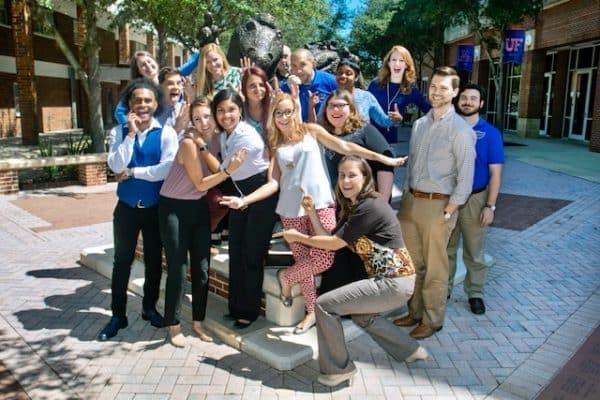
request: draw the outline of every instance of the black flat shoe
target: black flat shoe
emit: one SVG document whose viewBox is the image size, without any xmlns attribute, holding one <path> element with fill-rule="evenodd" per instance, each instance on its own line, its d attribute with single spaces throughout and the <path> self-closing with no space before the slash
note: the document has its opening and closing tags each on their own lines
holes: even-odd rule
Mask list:
<svg viewBox="0 0 600 400">
<path fill-rule="evenodd" d="M 254 321 L 250 321 L 238 319 L 238 320 L 235 321 L 233 325 L 235 329 L 244 329 L 250 326 L 253 322 Z"/>
<path fill-rule="evenodd" d="M 164 327 L 164 321 L 162 316 L 154 309 L 145 309 L 147 310 L 143 310 L 142 315 L 141 315 L 143 320 L 149 321 L 151 325 L 157 328 L 161 328 Z"/>
<path fill-rule="evenodd" d="M 486 310 L 485 305 L 482 298 L 469 298 L 469 302 L 470 308 L 472 313 L 479 315 L 484 314 Z"/>
<path fill-rule="evenodd" d="M 118 331 L 128 326 L 128 321 L 127 317 L 117 317 L 113 316 L 109 322 L 99 334 L 97 339 L 100 341 L 105 341 L 117 335 Z"/>
</svg>

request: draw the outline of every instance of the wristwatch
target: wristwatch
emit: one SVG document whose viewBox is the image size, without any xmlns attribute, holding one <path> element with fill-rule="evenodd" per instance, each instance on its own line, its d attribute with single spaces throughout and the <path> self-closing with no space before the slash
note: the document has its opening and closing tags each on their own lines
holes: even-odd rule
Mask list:
<svg viewBox="0 0 600 400">
<path fill-rule="evenodd" d="M 198 146 L 199 150 L 200 151 L 204 151 L 208 150 L 208 145 L 206 144 L 201 145 L 203 146 Z"/>
<path fill-rule="evenodd" d="M 452 215 L 452 214 L 446 211 L 444 211 L 444 218 L 446 221 L 450 220 L 450 219 Z"/>
<path fill-rule="evenodd" d="M 487 204 L 483 207 L 491 209 L 491 211 L 495 212 L 496 208 L 496 206 L 495 205 Z"/>
</svg>

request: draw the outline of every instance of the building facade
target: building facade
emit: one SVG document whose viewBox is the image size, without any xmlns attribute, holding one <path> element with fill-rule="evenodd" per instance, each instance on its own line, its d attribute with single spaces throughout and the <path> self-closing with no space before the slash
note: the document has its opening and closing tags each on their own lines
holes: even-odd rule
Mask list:
<svg viewBox="0 0 600 400">
<path fill-rule="evenodd" d="M 87 127 L 86 96 L 72 68 L 51 35 L 33 21 L 33 52 L 29 67 L 35 80 L 37 120 L 35 125 L 40 132 L 48 132 Z M 100 15 L 98 22 L 98 36 L 100 44 L 100 70 L 102 85 L 102 111 L 105 128 L 109 128 L 114 125 L 113 110 L 119 100 L 119 94 L 130 78 L 129 62 L 132 54 L 139 50 L 148 50 L 152 55 L 156 54 L 154 34 L 131 29 L 127 26 L 111 29 L 111 13 Z M 0 137 L 21 136 L 24 116 L 22 111 L 27 102 L 27 96 L 19 93 L 17 79 L 17 55 L 23 41 L 21 26 L 15 27 L 15 18 L 15 9 L 25 0 L 0 0 L 0 55 Z M 55 24 L 71 50 L 77 57 L 81 52 L 84 38 L 77 33 L 82 30 L 77 18 L 82 12 L 73 1 L 61 1 L 53 12 L 48 10 L 47 18 L 54 18 Z M 187 60 L 189 54 L 175 43 L 168 43 L 168 65 L 178 66 Z"/>
<path fill-rule="evenodd" d="M 503 94 L 504 108 L 503 123 L 506 131 L 529 137 L 544 136 L 567 139 L 588 144 L 591 151 L 600 152 L 600 82 L 598 76 L 600 53 L 600 0 L 553 0 L 544 2 L 544 8 L 535 18 L 518 27 L 526 30 L 525 51 L 522 65 L 504 64 L 503 69 Z M 450 65 L 455 65 L 458 44 L 475 44 L 475 61 L 472 73 L 463 73 L 463 78 L 476 82 L 488 89 L 487 102 L 487 118 L 493 122 L 498 121 L 494 109 L 495 86 L 490 75 L 490 59 L 481 53 L 481 47 L 468 32 L 468 27 L 457 27 L 446 32 L 446 62 Z M 492 60 L 499 54 L 493 53 Z"/>
</svg>

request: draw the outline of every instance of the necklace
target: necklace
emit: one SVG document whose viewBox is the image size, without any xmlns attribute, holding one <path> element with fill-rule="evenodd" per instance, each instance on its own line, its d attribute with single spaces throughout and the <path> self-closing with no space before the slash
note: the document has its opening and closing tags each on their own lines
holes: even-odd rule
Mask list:
<svg viewBox="0 0 600 400">
<path fill-rule="evenodd" d="M 391 105 L 396 98 L 399 95 L 401 88 L 400 84 L 396 92 L 390 100 L 390 94 L 389 87 L 390 89 L 390 84 L 388 81 L 387 86 L 387 110 L 388 112 L 391 111 Z"/>
<path fill-rule="evenodd" d="M 390 92 L 389 90 L 390 86 L 390 82 L 388 82 L 386 86 L 387 90 L 387 112 L 389 113 L 391 110 L 391 105 L 395 99 L 396 99 L 400 92 L 401 88 L 401 84 L 399 84 L 399 86 L 396 92 L 390 100 Z M 389 133 L 390 132 L 390 128 L 387 128 L 387 132 Z"/>
</svg>

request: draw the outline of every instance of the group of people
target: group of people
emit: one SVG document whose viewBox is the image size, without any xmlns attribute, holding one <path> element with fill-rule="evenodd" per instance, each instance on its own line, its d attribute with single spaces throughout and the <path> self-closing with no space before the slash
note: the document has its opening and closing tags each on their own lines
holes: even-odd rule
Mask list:
<svg viewBox="0 0 600 400">
<path fill-rule="evenodd" d="M 292 306 L 291 288 L 298 283 L 305 301 L 306 317 L 292 330 L 302 335 L 316 324 L 322 385 L 334 386 L 351 379 L 357 373 L 346 348 L 340 319 L 348 314 L 395 359 L 408 362 L 427 358 L 427 351 L 416 342 L 442 329 L 446 305 L 453 283 L 458 243 L 462 236 L 467 275 L 464 283 L 473 313 L 484 313 L 483 292 L 487 268 L 482 254 L 485 229 L 493 220 L 503 161 L 502 142 L 499 132 L 479 116 L 484 96 L 480 87 L 472 84 L 459 88 L 458 74 L 447 66 L 434 70 L 426 99 L 417 87 L 414 63 L 407 49 L 399 45 L 390 49 L 377 76 L 364 91 L 360 66 L 349 59 L 340 60 L 335 76 L 316 69 L 315 59 L 308 50 L 284 48 L 274 82 L 248 59 L 241 60 L 241 68 L 230 66 L 218 44 L 207 44 L 180 68 L 160 68 L 149 53 L 137 52 L 132 60 L 132 78 L 114 113 L 119 124 L 111 130 L 108 164 L 119 182 L 113 222 L 115 249 L 112 283 L 112 318 L 98 336 L 105 341 L 127 326 L 126 290 L 140 230 L 143 237 L 145 276 L 142 317 L 156 327 L 167 327 L 169 341 L 176 347 L 186 347 L 179 316 L 188 266 L 191 274 L 193 330 L 202 341 L 213 341 L 202 325 L 206 313 L 211 233 L 222 220 L 229 221 L 229 280 L 228 315 L 235 329 L 248 328 L 259 317 L 265 261 L 278 215 L 283 227 L 283 235 L 293 253 L 294 265 L 277 271 L 282 304 Z M 409 104 L 415 104 L 425 115 L 413 124 L 408 157 L 395 157 L 391 146 L 397 139 L 397 128 Z M 395 168 L 407 163 L 407 172 L 399 214 L 390 207 Z M 156 310 L 161 274 L 161 249 L 165 251 L 167 270 L 164 317 Z M 393 322 L 379 315 L 408 303 L 410 314 Z M 315 275 L 323 275 L 320 290 L 315 285 Z M 416 326 L 410 333 L 396 326 Z"/>
</svg>

